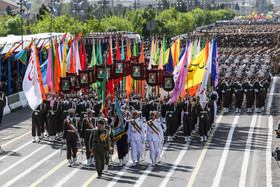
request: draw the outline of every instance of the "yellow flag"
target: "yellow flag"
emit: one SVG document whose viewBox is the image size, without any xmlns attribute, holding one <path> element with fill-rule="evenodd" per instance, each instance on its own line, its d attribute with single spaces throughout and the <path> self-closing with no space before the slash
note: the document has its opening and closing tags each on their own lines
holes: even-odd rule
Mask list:
<svg viewBox="0 0 280 187">
<path fill-rule="evenodd" d="M 63 56 L 61 68 L 61 77 L 66 77 L 67 67 L 67 56 L 66 45 L 66 41 L 64 44 L 63 52 Z"/>
<path fill-rule="evenodd" d="M 201 50 L 200 54 L 197 55 L 189 65 L 188 70 L 188 75 L 186 78 L 185 89 L 191 88 L 192 87 L 196 85 L 201 83 L 202 81 L 205 70 L 206 62 L 206 49 L 204 48 L 205 49 Z"/>
<path fill-rule="evenodd" d="M 180 52 L 180 38 L 178 38 L 177 41 L 176 53 L 175 66 L 176 67 L 179 62 Z"/>
<path fill-rule="evenodd" d="M 155 61 L 156 55 L 155 42 L 153 37 L 152 43 L 153 57 L 154 63 Z"/>
</svg>

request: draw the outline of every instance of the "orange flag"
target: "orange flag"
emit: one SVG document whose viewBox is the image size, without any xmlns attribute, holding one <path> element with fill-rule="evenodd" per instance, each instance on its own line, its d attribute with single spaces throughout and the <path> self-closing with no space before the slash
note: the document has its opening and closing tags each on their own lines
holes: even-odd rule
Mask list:
<svg viewBox="0 0 280 187">
<path fill-rule="evenodd" d="M 174 69 L 176 67 L 175 64 L 176 66 L 176 62 L 177 48 L 177 40 L 175 37 L 175 43 L 174 50 L 173 61 L 173 65 Z"/>
<path fill-rule="evenodd" d="M 139 62 L 142 63 L 144 63 L 144 48 L 143 50 L 144 46 L 144 44 L 142 41 L 142 45 L 140 58 Z"/>
<path fill-rule="evenodd" d="M 40 85 L 40 89 L 42 94 L 42 99 L 45 100 L 46 98 L 45 91 L 42 79 L 42 75 L 40 66 L 40 62 L 38 56 L 37 48 L 35 43 L 34 42 L 35 48 L 34 46 L 36 56 L 36 60 L 37 72 Z"/>
<path fill-rule="evenodd" d="M 56 47 L 55 58 L 54 74 L 54 91 L 56 94 L 59 90 L 59 85 L 61 74 L 61 70 L 59 57 L 58 46 L 56 41 L 55 49 Z"/>
<path fill-rule="evenodd" d="M 74 58 L 73 53 L 73 49 L 74 45 L 71 45 L 74 43 L 70 42 L 69 44 L 71 47 L 70 46 L 71 53 L 70 62 L 69 73 L 75 73 Z"/>
<path fill-rule="evenodd" d="M 132 80 L 131 75 L 130 75 L 126 77 L 125 82 L 126 82 L 125 85 L 125 89 L 127 93 L 127 98 L 129 98 L 129 96 L 132 90 Z M 130 60 L 131 56 L 130 47 L 129 39 L 127 39 L 127 56 L 126 60 Z"/>
</svg>

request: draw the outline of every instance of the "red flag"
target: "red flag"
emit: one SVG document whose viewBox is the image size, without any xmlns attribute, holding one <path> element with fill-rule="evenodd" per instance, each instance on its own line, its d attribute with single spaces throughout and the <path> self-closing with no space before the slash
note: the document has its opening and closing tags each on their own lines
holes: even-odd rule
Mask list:
<svg viewBox="0 0 280 187">
<path fill-rule="evenodd" d="M 80 43 L 80 48 L 79 55 L 80 59 L 81 69 L 84 69 L 82 68 L 83 64 L 83 59 L 82 46 L 82 39 Z M 77 41 L 77 43 L 78 43 L 78 42 Z"/>
<path fill-rule="evenodd" d="M 84 40 L 83 47 L 83 66 L 82 68 L 83 70 L 86 66 L 86 53 L 85 42 Z"/>
<path fill-rule="evenodd" d="M 143 50 L 144 46 L 144 44 L 142 41 L 142 45 L 140 58 L 139 62 L 142 63 L 144 63 L 144 48 Z"/>
<path fill-rule="evenodd" d="M 113 79 L 109 80 L 107 80 L 106 86 L 108 91 L 112 96 L 112 101 L 113 99 L 114 90 L 113 85 Z M 111 52 L 112 47 L 112 43 L 111 41 L 112 41 L 110 37 L 110 42 L 108 57 L 107 64 L 109 64 L 107 65 L 112 64 L 112 50 Z"/>
<path fill-rule="evenodd" d="M 74 58 L 73 51 L 73 47 L 72 43 L 73 45 L 72 40 L 69 44 L 69 46 L 72 46 L 70 47 L 71 53 L 70 62 L 69 73 L 75 73 Z"/>
<path fill-rule="evenodd" d="M 119 39 L 118 37 L 117 44 L 117 49 L 116 60 L 121 60 L 120 48 L 119 43 Z"/>
</svg>

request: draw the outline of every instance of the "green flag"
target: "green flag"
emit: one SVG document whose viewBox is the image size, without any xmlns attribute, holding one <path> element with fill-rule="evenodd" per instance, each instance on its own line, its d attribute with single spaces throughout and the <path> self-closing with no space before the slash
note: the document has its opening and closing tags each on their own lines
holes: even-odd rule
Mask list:
<svg viewBox="0 0 280 187">
<path fill-rule="evenodd" d="M 158 65 L 159 64 L 159 60 L 160 54 L 159 47 L 157 47 L 156 56 L 155 61 L 155 65 Z"/>
<path fill-rule="evenodd" d="M 93 40 L 92 53 L 91 63 L 91 67 L 93 67 L 94 66 L 96 62 L 95 55 L 95 40 Z"/>
<path fill-rule="evenodd" d="M 133 56 L 137 56 L 136 48 L 135 41 L 134 39 L 134 47 L 133 52 Z"/>
<path fill-rule="evenodd" d="M 196 43 L 194 39 L 193 44 L 192 55 L 192 59 L 194 59 L 196 55 Z"/>
</svg>

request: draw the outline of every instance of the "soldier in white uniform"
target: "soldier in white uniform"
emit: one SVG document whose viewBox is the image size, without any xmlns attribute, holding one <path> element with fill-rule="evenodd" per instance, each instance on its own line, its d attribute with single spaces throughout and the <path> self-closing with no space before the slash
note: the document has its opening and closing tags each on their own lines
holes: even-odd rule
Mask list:
<svg viewBox="0 0 280 187">
<path fill-rule="evenodd" d="M 140 161 L 142 146 L 142 142 L 144 142 L 144 132 L 143 123 L 138 117 L 137 119 L 138 115 L 137 111 L 133 111 L 132 115 L 133 119 L 129 122 L 128 130 L 127 135 L 128 133 L 128 142 L 130 143 L 131 147 L 131 155 L 133 163 L 133 166 L 136 166 L 136 158 L 137 160 L 139 165 L 141 160 Z"/>
<path fill-rule="evenodd" d="M 160 112 L 156 111 L 155 112 L 155 119 L 156 123 L 159 123 L 162 129 L 162 131 L 160 135 L 161 137 L 161 141 L 159 142 L 158 157 L 156 159 L 156 163 L 158 163 L 162 160 L 160 160 L 160 155 L 162 151 L 164 140 L 164 133 L 166 129 L 166 125 L 165 124 L 161 122 L 160 116 Z"/>
<path fill-rule="evenodd" d="M 152 167 L 154 167 L 156 163 L 156 159 L 159 155 L 159 144 L 163 139 L 163 131 L 161 126 L 160 123 L 155 120 L 154 112 L 151 111 L 150 114 L 150 119 L 151 120 L 147 121 L 147 136 L 146 140 L 149 142 L 150 148 L 150 158 L 152 161 Z"/>
</svg>

